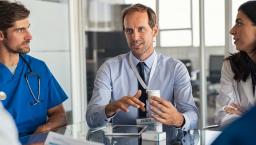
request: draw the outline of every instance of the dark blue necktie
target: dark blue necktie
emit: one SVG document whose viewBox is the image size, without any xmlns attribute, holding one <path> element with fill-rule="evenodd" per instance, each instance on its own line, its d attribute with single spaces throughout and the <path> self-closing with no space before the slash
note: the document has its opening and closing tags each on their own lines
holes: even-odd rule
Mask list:
<svg viewBox="0 0 256 145">
<path fill-rule="evenodd" d="M 138 80 L 138 89 L 142 91 L 141 97 L 138 99 L 145 104 L 145 109 L 146 107 L 146 102 L 147 96 L 146 91 L 142 86 Z M 138 71 L 143 81 L 145 82 L 144 69 L 145 66 L 144 62 L 139 62 L 137 65 Z M 139 118 L 146 118 L 146 111 L 144 112 L 140 109 L 138 109 L 138 114 Z"/>
</svg>

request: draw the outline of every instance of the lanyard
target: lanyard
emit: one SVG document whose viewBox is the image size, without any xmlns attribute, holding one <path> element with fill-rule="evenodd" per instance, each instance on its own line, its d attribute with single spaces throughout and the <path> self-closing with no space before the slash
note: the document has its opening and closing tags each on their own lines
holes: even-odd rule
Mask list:
<svg viewBox="0 0 256 145">
<path fill-rule="evenodd" d="M 132 53 L 130 53 L 129 58 L 129 62 L 132 69 L 135 75 L 142 87 L 146 90 L 148 89 L 148 87 L 139 74 L 138 71 L 135 66 L 133 62 L 132 64 Z M 152 69 L 151 67 L 150 75 L 148 83 L 148 85 L 155 71 L 157 63 L 157 55 L 156 55 L 153 62 Z"/>
</svg>

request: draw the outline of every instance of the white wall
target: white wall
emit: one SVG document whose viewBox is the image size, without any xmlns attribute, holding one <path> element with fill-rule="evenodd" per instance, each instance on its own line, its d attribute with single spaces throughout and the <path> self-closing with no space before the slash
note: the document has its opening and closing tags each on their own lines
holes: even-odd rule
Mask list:
<svg viewBox="0 0 256 145">
<path fill-rule="evenodd" d="M 45 61 L 51 71 L 65 91 L 70 98 L 66 101 L 65 100 L 64 106 L 67 111 L 71 110 L 71 84 L 70 48 L 68 17 L 69 15 L 68 6 L 68 2 L 62 2 L 60 3 L 44 1 L 36 0 L 21 0 L 22 3 L 31 11 L 30 16 L 31 30 L 33 38 L 31 44 L 31 51 L 30 55 L 34 56 Z"/>
</svg>

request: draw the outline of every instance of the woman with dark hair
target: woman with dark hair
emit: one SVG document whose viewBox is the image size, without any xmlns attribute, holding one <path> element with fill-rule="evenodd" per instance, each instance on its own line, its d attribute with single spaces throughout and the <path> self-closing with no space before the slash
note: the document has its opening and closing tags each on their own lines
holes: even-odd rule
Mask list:
<svg viewBox="0 0 256 145">
<path fill-rule="evenodd" d="M 238 117 L 255 104 L 255 96 L 256 74 L 256 1 L 249 1 L 242 4 L 238 9 L 238 11 L 235 24 L 230 31 L 230 34 L 233 35 L 234 43 L 238 52 L 226 58 L 223 64 L 221 75 L 221 87 L 220 92 L 216 100 L 218 109 L 216 115 L 217 115 L 216 120 L 217 123 L 222 126 L 227 124 Z"/>
</svg>

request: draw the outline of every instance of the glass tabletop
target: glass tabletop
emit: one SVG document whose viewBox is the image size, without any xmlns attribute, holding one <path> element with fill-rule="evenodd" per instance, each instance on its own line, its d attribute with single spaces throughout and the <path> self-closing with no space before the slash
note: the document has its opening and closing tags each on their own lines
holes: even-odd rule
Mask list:
<svg viewBox="0 0 256 145">
<path fill-rule="evenodd" d="M 105 135 L 105 132 L 104 127 L 99 128 L 91 129 L 90 130 L 85 121 L 81 123 L 73 123 L 75 124 L 65 126 L 54 131 L 55 132 L 80 140 L 84 140 L 96 142 L 101 143 L 107 145 L 158 145 L 200 145 L 200 144 L 209 145 L 220 133 L 220 131 L 206 130 L 195 130 L 183 131 L 174 127 L 173 132 L 166 134 L 166 140 L 160 141 L 153 141 L 143 140 L 140 135 L 126 136 L 115 136 Z M 46 139 L 48 132 L 44 132 L 46 133 L 35 134 L 20 138 L 22 142 L 22 144 L 43 144 Z"/>
</svg>

